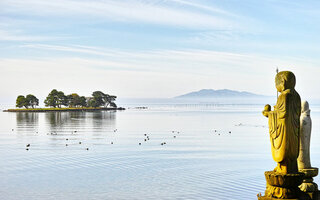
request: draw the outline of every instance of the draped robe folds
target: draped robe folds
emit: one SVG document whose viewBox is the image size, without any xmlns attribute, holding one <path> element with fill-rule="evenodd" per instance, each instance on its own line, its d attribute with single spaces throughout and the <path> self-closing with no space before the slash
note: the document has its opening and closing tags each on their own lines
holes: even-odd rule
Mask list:
<svg viewBox="0 0 320 200">
<path fill-rule="evenodd" d="M 299 154 L 299 137 L 300 125 L 301 103 L 300 97 L 298 93 L 293 89 L 286 89 L 280 94 L 276 104 L 274 107 L 274 111 L 270 111 L 268 115 L 269 121 L 269 129 L 271 145 L 272 154 L 273 158 L 278 164 L 278 172 L 293 173 L 297 171 L 297 158 Z"/>
</svg>

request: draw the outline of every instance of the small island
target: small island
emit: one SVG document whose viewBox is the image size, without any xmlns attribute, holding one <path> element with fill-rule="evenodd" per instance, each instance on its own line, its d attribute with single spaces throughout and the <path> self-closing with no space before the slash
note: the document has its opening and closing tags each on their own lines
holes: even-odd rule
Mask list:
<svg viewBox="0 0 320 200">
<path fill-rule="evenodd" d="M 12 109 L 4 110 L 4 112 L 52 112 L 56 111 L 60 112 L 67 111 L 90 111 L 113 110 L 125 110 L 125 108 L 117 107 L 115 101 L 117 97 L 113 95 L 106 94 L 100 91 L 96 91 L 92 93 L 92 97 L 79 96 L 76 92 L 69 95 L 65 95 L 64 92 L 53 89 L 48 95 L 44 101 L 46 108 L 37 108 L 39 105 L 39 99 L 32 94 L 26 95 L 28 96 L 19 95 L 16 100 L 16 105 L 17 109 Z"/>
</svg>

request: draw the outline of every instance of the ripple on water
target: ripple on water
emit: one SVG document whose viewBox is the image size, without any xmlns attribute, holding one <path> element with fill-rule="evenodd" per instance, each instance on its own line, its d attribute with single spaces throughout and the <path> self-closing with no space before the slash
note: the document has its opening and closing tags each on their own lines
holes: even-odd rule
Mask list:
<svg viewBox="0 0 320 200">
<path fill-rule="evenodd" d="M 16 119 L 14 115 L 7 116 L 11 124 L 0 130 L 10 130 L 10 132 L 0 131 L 0 195 L 8 199 L 114 199 L 184 199 L 243 200 L 256 199 L 256 194 L 265 190 L 264 170 L 272 169 L 274 164 L 270 155 L 268 139 L 264 134 L 265 130 L 260 127 L 234 127 L 239 122 L 233 119 L 241 119 L 244 124 L 261 124 L 259 120 L 252 122 L 252 113 L 235 112 L 226 114 L 211 112 L 202 114 L 206 111 L 196 112 L 159 111 L 155 112 L 150 111 L 146 112 L 120 112 L 113 116 L 91 113 L 70 116 L 64 113 L 58 116 L 45 114 L 33 115 L 26 120 L 24 114 Z M 213 129 L 221 130 L 221 136 L 211 133 Z M 315 145 L 314 156 L 319 156 L 319 148 Z M 144 142 L 145 134 L 149 136 L 151 140 Z M 25 150 L 27 144 L 31 144 L 29 151 Z M 232 134 L 224 134 L 227 130 L 232 130 Z M 180 130 L 179 135 L 171 130 Z M 0 113 L 1 117 L 9 113 Z M 52 132 L 58 135 L 46 135 Z M 162 141 L 168 143 L 161 146 Z M 10 126 L 16 123 L 15 127 Z M 137 144 L 142 141 L 142 145 Z"/>
</svg>

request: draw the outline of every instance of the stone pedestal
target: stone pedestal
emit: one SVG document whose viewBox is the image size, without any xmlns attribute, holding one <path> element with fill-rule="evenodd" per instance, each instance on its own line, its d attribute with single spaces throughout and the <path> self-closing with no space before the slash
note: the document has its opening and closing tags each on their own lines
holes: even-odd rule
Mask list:
<svg viewBox="0 0 320 200">
<path fill-rule="evenodd" d="M 313 182 L 313 177 L 317 176 L 318 174 L 318 168 L 310 168 L 308 169 L 299 169 L 299 172 L 304 173 L 305 177 L 304 175 L 303 183 L 299 186 L 300 190 L 308 194 L 313 199 L 316 197 L 315 193 L 318 193 L 318 186 L 317 184 Z"/>
<path fill-rule="evenodd" d="M 265 171 L 265 176 L 267 184 L 264 196 L 258 196 L 258 200 L 274 200 L 278 199 L 289 200 L 310 200 L 310 196 L 303 194 L 300 190 L 298 186 L 303 182 L 304 174 L 305 173 L 289 174 L 285 174 L 277 173 L 273 171 Z"/>
</svg>

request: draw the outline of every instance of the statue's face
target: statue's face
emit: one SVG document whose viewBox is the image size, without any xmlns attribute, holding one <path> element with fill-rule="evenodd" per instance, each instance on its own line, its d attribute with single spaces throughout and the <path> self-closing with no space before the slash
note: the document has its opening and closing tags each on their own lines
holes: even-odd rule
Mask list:
<svg viewBox="0 0 320 200">
<path fill-rule="evenodd" d="M 276 84 L 276 88 L 278 92 L 282 92 L 283 90 L 283 89 L 282 85 L 278 84 Z"/>
<path fill-rule="evenodd" d="M 275 85 L 278 92 L 282 92 L 284 89 L 284 81 L 281 77 L 277 76 L 275 81 Z"/>
</svg>

